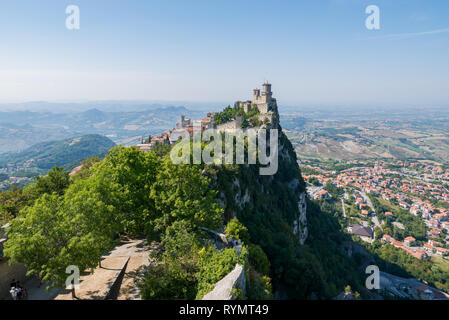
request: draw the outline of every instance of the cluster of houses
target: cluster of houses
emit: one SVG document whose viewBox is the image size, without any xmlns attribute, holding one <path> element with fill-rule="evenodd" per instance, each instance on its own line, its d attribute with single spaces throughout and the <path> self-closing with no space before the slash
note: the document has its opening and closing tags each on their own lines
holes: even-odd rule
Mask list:
<svg viewBox="0 0 449 320">
<path fill-rule="evenodd" d="M 194 132 L 199 131 L 203 131 L 215 127 L 214 117 L 215 113 L 212 112 L 207 114 L 207 116 L 199 120 L 195 120 L 189 119 L 182 115 L 180 121 L 176 123 L 176 127 L 165 131 L 159 135 L 154 137 L 150 137 L 146 138 L 142 137 L 141 142 L 135 146 L 143 151 L 147 152 L 151 151 L 156 144 L 173 144 L 177 142 L 179 138 L 179 133 L 187 131 L 192 138 Z"/>
<path fill-rule="evenodd" d="M 433 255 L 448 256 L 448 250 L 444 248 L 442 243 L 437 242 L 442 233 L 449 233 L 449 210 L 440 206 L 435 205 L 438 201 L 449 202 L 449 193 L 442 183 L 433 183 L 435 178 L 444 181 L 449 180 L 449 173 L 445 172 L 440 166 L 418 163 L 406 163 L 399 161 L 393 165 L 407 168 L 399 171 L 386 162 L 378 161 L 373 165 L 368 162 L 353 161 L 353 167 L 338 172 L 334 170 L 327 170 L 317 166 L 307 165 L 305 166 L 312 169 L 317 173 L 303 176 L 306 180 L 315 178 L 323 185 L 330 183 L 338 187 L 350 187 L 382 198 L 388 201 L 396 200 L 398 205 L 412 214 L 422 218 L 429 230 L 427 236 L 428 242 L 421 246 L 417 246 L 413 237 L 406 237 L 402 243 L 385 234 L 381 240 L 403 250 L 418 259 L 424 259 Z M 362 240 L 372 242 L 372 234 L 367 226 L 351 225 L 347 228 L 350 233 L 359 236 Z M 355 202 L 362 216 L 370 216 L 370 210 L 364 198 L 356 196 Z M 330 196 L 325 190 L 316 190 L 313 194 L 313 199 L 324 199 Z M 394 214 L 390 212 L 385 212 L 386 219 L 394 219 Z M 404 229 L 403 225 L 397 222 L 392 222 L 399 228 Z M 449 245 L 449 236 L 445 240 L 445 246 Z M 414 175 L 413 170 L 417 171 Z"/>
<path fill-rule="evenodd" d="M 368 217 L 370 214 L 369 208 L 367 204 L 363 198 L 359 197 L 357 198 L 356 198 L 355 202 L 358 208 L 359 208 L 362 215 L 363 216 Z"/>
<path fill-rule="evenodd" d="M 337 173 L 335 170 L 325 170 L 316 166 L 307 166 L 318 173 L 311 175 L 304 175 L 305 179 L 314 178 L 318 179 L 323 185 L 329 182 L 338 187 L 344 187 L 349 186 L 373 195 L 381 197 L 388 201 L 396 200 L 398 205 L 412 214 L 421 217 L 429 229 L 428 238 L 439 238 L 442 232 L 449 232 L 449 209 L 434 204 L 438 202 L 449 202 L 449 191 L 445 188 L 444 183 L 433 183 L 436 181 L 449 182 L 449 173 L 437 165 L 415 162 L 407 163 L 400 161 L 394 163 L 381 161 L 375 162 L 374 166 L 368 162 L 358 161 L 353 161 L 354 166 Z M 355 199 L 363 215 L 368 215 L 369 211 L 364 207 L 363 199 Z M 393 218 L 393 213 L 385 212 L 387 217 Z M 325 198 L 325 195 L 316 195 L 315 198 Z M 449 241 L 447 238 L 445 243 L 449 245 Z"/>
<path fill-rule="evenodd" d="M 5 190 L 9 188 L 10 186 L 15 185 L 16 185 L 27 182 L 32 180 L 32 178 L 26 177 L 20 177 L 10 176 L 8 179 L 2 182 L 0 182 L 0 190 Z"/>
<path fill-rule="evenodd" d="M 399 248 L 405 251 L 414 257 L 418 259 L 424 259 L 434 255 L 444 256 L 448 254 L 448 250 L 440 246 L 443 245 L 442 244 L 433 240 L 429 239 L 427 244 L 426 242 L 422 247 L 414 246 L 416 239 L 410 236 L 405 238 L 403 242 L 398 241 L 396 240 L 388 234 L 384 234 L 382 238 L 382 242 L 383 241 L 390 244 L 397 248 Z"/>
<path fill-rule="evenodd" d="M 9 177 L 6 179 L 2 181 L 0 179 L 0 191 L 8 189 L 10 186 L 14 185 L 18 185 L 22 183 L 25 183 L 32 180 L 32 178 L 26 177 L 18 177 L 14 176 L 14 173 L 21 170 L 25 170 L 33 165 L 35 161 L 31 159 L 22 164 L 13 164 L 11 163 L 2 168 L 0 166 L 0 173 L 3 173 L 8 175 Z"/>
</svg>

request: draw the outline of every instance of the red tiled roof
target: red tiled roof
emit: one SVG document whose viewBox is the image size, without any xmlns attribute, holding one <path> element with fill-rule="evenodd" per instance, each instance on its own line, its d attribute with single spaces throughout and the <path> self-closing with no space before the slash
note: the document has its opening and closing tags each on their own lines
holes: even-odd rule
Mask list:
<svg viewBox="0 0 449 320">
<path fill-rule="evenodd" d="M 395 246 L 402 247 L 404 246 L 403 243 L 400 242 L 396 240 L 394 240 L 392 244 Z"/>
</svg>

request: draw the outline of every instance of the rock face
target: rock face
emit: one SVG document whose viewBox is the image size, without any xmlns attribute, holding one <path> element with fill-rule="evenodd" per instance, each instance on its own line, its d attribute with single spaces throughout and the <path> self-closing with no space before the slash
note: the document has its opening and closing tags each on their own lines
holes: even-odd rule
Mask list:
<svg viewBox="0 0 449 320">
<path fill-rule="evenodd" d="M 306 240 L 308 235 L 307 222 L 306 212 L 307 210 L 306 200 L 306 196 L 305 192 L 301 192 L 299 196 L 298 207 L 299 213 L 298 217 L 294 222 L 293 228 L 293 232 L 298 236 L 300 244 L 304 244 Z"/>
<path fill-rule="evenodd" d="M 222 279 L 216 283 L 214 289 L 210 292 L 204 296 L 202 300 L 232 300 L 237 297 L 233 297 L 232 291 L 234 288 L 238 288 L 242 290 L 243 295 L 247 294 L 246 293 L 246 284 L 245 271 L 242 265 L 237 264 L 233 271 L 232 271 Z"/>
<path fill-rule="evenodd" d="M 307 201 L 305 183 L 301 175 L 295 151 L 279 123 L 279 115 L 276 100 L 272 98 L 269 110 L 259 109 L 266 121 L 258 122 L 259 126 L 250 128 L 254 130 L 265 129 L 277 129 L 277 170 L 272 174 L 261 174 L 261 167 L 268 167 L 260 164 L 248 164 L 248 158 L 245 154 L 245 164 L 233 165 L 206 165 L 204 171 L 204 175 L 209 177 L 213 188 L 217 190 L 218 194 L 217 198 L 224 209 L 224 217 L 226 222 L 235 217 L 247 228 L 252 243 L 259 246 L 266 254 L 273 268 L 281 271 L 273 277 L 273 283 L 279 288 L 289 281 L 289 269 L 296 259 L 296 247 L 305 243 L 309 233 L 307 222 Z M 214 299 L 230 299 L 230 284 L 225 291 L 223 283 L 219 282 L 214 290 L 204 297 Z M 267 146 L 270 146 L 270 136 L 271 132 L 267 132 Z M 252 104 L 244 103 L 242 107 L 253 108 Z M 229 281 L 229 277 L 236 274 L 232 273 L 221 280 Z M 245 152 L 247 155 L 248 149 L 245 145 Z M 269 149 L 270 154 L 275 150 Z M 242 106 L 238 102 L 236 106 Z M 268 87 L 265 92 L 269 93 Z M 221 293 L 219 297 L 217 291 Z"/>
<path fill-rule="evenodd" d="M 241 213 L 249 211 L 257 215 L 260 196 L 269 202 L 262 211 L 271 211 L 274 215 L 277 210 L 282 210 L 281 214 L 297 238 L 300 244 L 304 244 L 308 235 L 306 212 L 307 210 L 305 184 L 300 173 L 295 152 L 289 140 L 283 132 L 279 122 L 279 116 L 277 104 L 275 98 L 270 98 L 271 104 L 270 110 L 260 115 L 265 117 L 269 116 L 269 122 L 252 129 L 274 129 L 278 130 L 278 170 L 274 175 L 260 176 L 259 171 L 260 166 L 244 164 L 230 170 L 214 170 L 210 173 L 204 173 L 209 176 L 220 191 L 219 200 L 225 209 L 225 218 L 230 219 L 236 217 L 240 219 Z M 279 201 L 285 202 L 279 206 L 274 204 Z M 271 89 L 267 86 L 266 90 L 271 93 Z M 270 140 L 267 136 L 267 146 Z"/>
</svg>

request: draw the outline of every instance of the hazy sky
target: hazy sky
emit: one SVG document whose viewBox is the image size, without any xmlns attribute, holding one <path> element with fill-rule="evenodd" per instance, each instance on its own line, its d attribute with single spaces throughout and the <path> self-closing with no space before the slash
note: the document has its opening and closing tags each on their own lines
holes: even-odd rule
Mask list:
<svg viewBox="0 0 449 320">
<path fill-rule="evenodd" d="M 273 90 L 280 103 L 304 105 L 318 104 L 323 105 L 449 105 L 449 0 L 392 0 L 388 1 L 324 0 L 295 1 L 217 0 L 185 0 L 181 1 L 117 0 L 0 0 L 0 101 L 135 99 L 226 101 L 250 98 L 252 89 L 268 79 L 273 85 Z M 71 4 L 78 5 L 80 10 L 80 30 L 67 30 L 65 23 L 66 17 L 65 8 Z M 380 30 L 368 30 L 365 26 L 367 5 L 377 5 L 380 9 Z"/>
</svg>

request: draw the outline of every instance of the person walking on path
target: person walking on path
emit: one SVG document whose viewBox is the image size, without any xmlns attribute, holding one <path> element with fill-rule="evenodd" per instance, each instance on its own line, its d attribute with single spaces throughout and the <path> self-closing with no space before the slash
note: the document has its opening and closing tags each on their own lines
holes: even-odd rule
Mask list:
<svg viewBox="0 0 449 320">
<path fill-rule="evenodd" d="M 11 287 L 10 293 L 12 297 L 13 300 L 18 300 L 17 293 L 17 288 L 15 287 Z"/>
<path fill-rule="evenodd" d="M 22 300 L 26 298 L 27 297 L 27 293 L 25 289 L 20 283 L 21 282 L 17 281 L 16 290 L 17 288 L 17 294 L 18 300 Z"/>
</svg>

